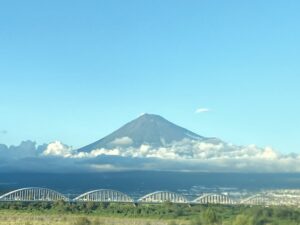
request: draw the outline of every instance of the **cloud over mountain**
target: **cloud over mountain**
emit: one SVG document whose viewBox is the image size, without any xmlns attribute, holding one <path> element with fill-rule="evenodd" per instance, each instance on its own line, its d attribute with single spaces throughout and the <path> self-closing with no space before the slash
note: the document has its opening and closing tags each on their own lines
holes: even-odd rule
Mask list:
<svg viewBox="0 0 300 225">
<path fill-rule="evenodd" d="M 92 144 L 80 149 L 75 149 L 58 141 L 43 145 L 37 146 L 35 142 L 29 141 L 24 141 L 18 146 L 12 146 L 0 145 L 0 168 L 2 171 L 9 170 L 50 171 L 63 172 L 82 171 L 155 170 L 205 171 L 222 172 L 226 171 L 231 172 L 300 172 L 300 155 L 295 154 L 285 155 L 281 154 L 270 147 L 266 147 L 262 148 L 255 145 L 241 146 L 230 144 L 215 138 L 207 138 L 199 135 L 173 124 L 161 117 L 154 115 L 146 114 L 127 124 L 115 132 Z"/>
<path fill-rule="evenodd" d="M 102 162 L 101 158 L 113 158 L 113 157 L 125 159 L 133 163 L 138 161 L 140 162 L 146 159 L 147 163 L 138 169 L 172 170 L 210 171 L 255 172 L 300 172 L 300 155 L 283 155 L 277 152 L 270 147 L 260 148 L 254 145 L 244 146 L 239 146 L 223 143 L 216 143 L 216 144 L 186 139 L 168 146 L 156 148 L 146 145 L 142 145 L 138 148 L 133 147 L 123 148 L 116 148 L 108 149 L 104 148 L 92 150 L 90 153 L 74 151 L 74 150 L 67 152 L 62 151 L 60 155 L 56 155 L 57 157 L 79 159 L 87 162 L 93 159 L 93 166 L 97 165 L 98 160 Z M 123 168 L 136 169 L 131 165 L 119 165 Z"/>
<path fill-rule="evenodd" d="M 220 171 L 237 172 L 300 172 L 300 156 L 296 154 L 287 155 L 283 155 L 277 152 L 270 147 L 260 148 L 254 145 L 244 146 L 239 146 L 223 143 L 217 143 L 215 144 L 192 140 L 185 139 L 168 146 L 156 148 L 149 145 L 142 145 L 138 148 L 134 147 L 122 148 L 118 147 L 109 149 L 104 148 L 92 150 L 91 152 L 80 152 L 68 146 L 57 141 L 43 146 L 36 146 L 34 142 L 21 143 L 19 146 L 9 147 L 0 144 L 1 168 L 3 170 L 49 171 L 61 172 L 70 171 L 79 171 L 136 170 L 169 170 L 192 171 L 212 171 L 216 172 Z M 9 155 L 5 154 L 9 151 Z"/>
</svg>

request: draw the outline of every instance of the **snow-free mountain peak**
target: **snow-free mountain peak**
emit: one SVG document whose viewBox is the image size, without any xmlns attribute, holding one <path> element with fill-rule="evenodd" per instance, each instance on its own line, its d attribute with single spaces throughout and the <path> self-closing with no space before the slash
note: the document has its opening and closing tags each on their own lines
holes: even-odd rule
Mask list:
<svg viewBox="0 0 300 225">
<path fill-rule="evenodd" d="M 177 141 L 180 141 L 184 139 L 201 140 L 206 140 L 206 138 L 199 135 L 177 125 L 158 115 L 145 113 L 140 116 L 136 119 L 126 124 L 114 132 L 107 136 L 91 144 L 79 149 L 79 151 L 89 152 L 95 149 L 107 148 L 122 147 L 139 147 L 143 144 L 149 145 L 153 147 L 159 147 L 167 145 Z"/>
</svg>

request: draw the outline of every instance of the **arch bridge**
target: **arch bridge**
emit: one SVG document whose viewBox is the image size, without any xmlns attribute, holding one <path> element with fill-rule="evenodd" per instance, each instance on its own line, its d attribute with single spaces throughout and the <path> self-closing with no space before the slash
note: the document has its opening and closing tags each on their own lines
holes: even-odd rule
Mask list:
<svg viewBox="0 0 300 225">
<path fill-rule="evenodd" d="M 165 202 L 180 203 L 188 203 L 188 200 L 183 196 L 179 194 L 173 192 L 163 191 L 158 191 L 146 195 L 138 200 L 138 202 L 143 203 L 161 203 Z"/>
<path fill-rule="evenodd" d="M 88 202 L 108 202 L 131 203 L 150 203 L 157 204 L 165 202 L 169 202 L 181 204 L 216 204 L 231 205 L 235 204 L 248 205 L 257 205 L 266 206 L 277 205 L 300 206 L 300 194 L 292 192 L 282 191 L 272 191 L 259 193 L 241 200 L 236 201 L 230 198 L 230 196 L 222 194 L 212 193 L 205 194 L 192 201 L 188 201 L 187 198 L 180 194 L 167 191 L 159 191 L 148 194 L 142 197 L 137 201 L 122 192 L 108 189 L 99 189 L 84 193 L 72 200 L 69 199 L 62 194 L 53 190 L 45 188 L 33 187 L 24 188 L 15 190 L 0 196 L 0 202 L 21 201 L 27 202 L 36 201 L 48 201 L 48 202 L 61 200 L 65 201 Z"/>
<path fill-rule="evenodd" d="M 272 206 L 300 206 L 300 197 L 298 196 L 281 194 L 267 193 L 260 193 L 249 197 L 240 201 L 240 204 L 249 205 L 253 205 Z"/>
<path fill-rule="evenodd" d="M 229 196 L 221 194 L 206 194 L 199 197 L 193 201 L 192 202 L 192 203 L 201 204 L 218 204 L 229 205 L 236 204 Z"/>
<path fill-rule="evenodd" d="M 95 190 L 88 192 L 85 193 L 75 198 L 74 201 L 87 202 L 85 201 L 100 202 L 117 202 L 130 203 L 135 201 L 132 198 L 125 194 L 121 192 L 113 190 L 107 189 L 98 189 L 100 190 Z"/>
<path fill-rule="evenodd" d="M 251 196 L 247 198 L 241 200 L 240 203 L 240 204 L 249 205 L 267 205 L 269 201 L 267 197 L 264 195 L 260 194 L 256 194 L 256 195 Z"/>
<path fill-rule="evenodd" d="M 0 201 L 56 201 L 61 200 L 68 201 L 69 199 L 63 195 L 62 194 L 50 189 L 45 188 L 33 187 L 27 187 L 29 188 L 24 188 L 15 190 L 0 196 Z"/>
</svg>

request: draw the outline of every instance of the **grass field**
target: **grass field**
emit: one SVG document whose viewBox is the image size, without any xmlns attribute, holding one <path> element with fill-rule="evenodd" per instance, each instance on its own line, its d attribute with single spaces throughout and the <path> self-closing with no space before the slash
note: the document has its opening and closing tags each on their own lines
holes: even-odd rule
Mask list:
<svg viewBox="0 0 300 225">
<path fill-rule="evenodd" d="M 152 205 L 154 204 L 145 204 L 135 205 L 131 204 L 105 203 L 73 203 L 60 201 L 58 202 L 4 202 L 0 203 L 0 225 L 300 225 L 300 208 L 281 207 L 243 206 L 205 205 L 192 205 L 167 203 Z"/>
<path fill-rule="evenodd" d="M 187 221 L 159 219 L 135 218 L 124 218 L 109 217 L 93 215 L 84 215 L 52 214 L 54 213 L 48 214 L 47 213 L 35 214 L 26 212 L 4 211 L 0 211 L 0 225 L 163 225 L 176 224 L 181 225 L 187 224 Z"/>
</svg>

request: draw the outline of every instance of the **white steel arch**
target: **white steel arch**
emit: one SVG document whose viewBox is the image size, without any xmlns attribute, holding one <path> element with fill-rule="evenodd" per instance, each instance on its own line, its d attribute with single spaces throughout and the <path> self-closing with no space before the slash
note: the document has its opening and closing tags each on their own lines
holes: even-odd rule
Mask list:
<svg viewBox="0 0 300 225">
<path fill-rule="evenodd" d="M 132 198 L 125 194 L 121 192 L 115 190 L 105 189 L 97 189 L 99 190 L 95 190 L 88 192 L 84 193 L 75 198 L 74 201 L 89 202 L 89 201 L 94 202 L 119 202 L 130 203 L 134 202 Z"/>
<path fill-rule="evenodd" d="M 249 205 L 266 205 L 268 204 L 268 200 L 265 195 L 261 194 L 257 194 L 252 196 L 251 196 L 245 199 L 241 200 L 240 204 Z"/>
<path fill-rule="evenodd" d="M 204 204 L 222 204 L 227 205 L 236 204 L 236 202 L 232 200 L 229 196 L 221 194 L 206 194 L 196 198 L 193 202 L 193 203 Z"/>
<path fill-rule="evenodd" d="M 188 203 L 188 200 L 183 196 L 179 194 L 173 192 L 165 191 L 158 191 L 146 195 L 139 199 L 138 202 L 145 203 L 160 203 L 164 202 L 181 203 Z"/>
<path fill-rule="evenodd" d="M 69 199 L 63 195 L 62 194 L 50 189 L 45 188 L 33 187 L 29 187 L 27 188 L 23 188 L 12 191 L 0 196 L 0 201 L 56 201 L 61 200 L 68 201 Z"/>
</svg>

